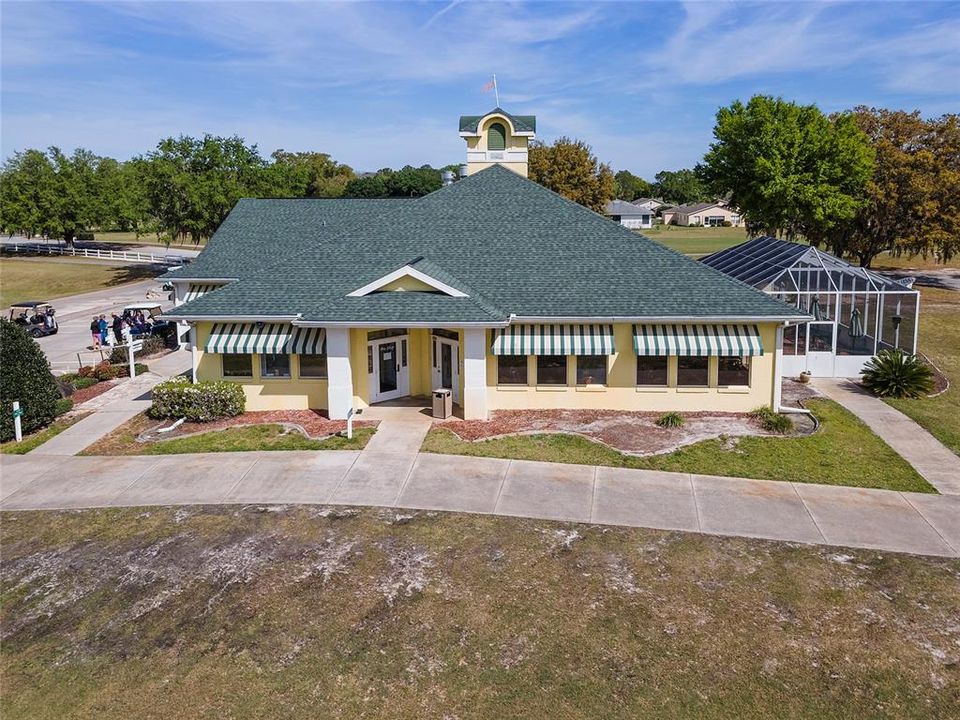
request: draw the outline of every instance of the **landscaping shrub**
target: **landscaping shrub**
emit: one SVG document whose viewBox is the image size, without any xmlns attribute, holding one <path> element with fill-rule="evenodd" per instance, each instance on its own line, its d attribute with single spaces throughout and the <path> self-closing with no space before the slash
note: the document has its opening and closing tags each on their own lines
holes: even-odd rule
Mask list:
<svg viewBox="0 0 960 720">
<path fill-rule="evenodd" d="M 78 377 L 71 383 L 74 389 L 78 390 L 93 386 L 93 385 L 98 384 L 99 380 L 94 377 Z"/>
<path fill-rule="evenodd" d="M 760 406 L 751 412 L 751 415 L 759 420 L 761 425 L 765 430 L 782 434 L 786 433 L 793 429 L 793 423 L 791 419 L 785 415 L 774 412 L 769 406 Z"/>
<path fill-rule="evenodd" d="M 898 350 L 885 349 L 879 352 L 877 356 L 866 363 L 862 372 L 862 382 L 866 388 L 879 397 L 904 398 L 918 398 L 930 393 L 934 386 L 934 378 L 932 370 L 917 356 L 908 354 Z"/>
<path fill-rule="evenodd" d="M 85 367 L 81 368 L 78 373 L 81 377 L 86 378 L 91 377 L 98 381 L 103 381 L 125 377 L 129 377 L 129 366 L 127 363 L 119 364 L 112 364 L 108 361 L 104 361 L 91 368 Z M 145 364 L 135 363 L 135 368 L 137 375 L 144 373 L 149 371 L 149 367 Z"/>
<path fill-rule="evenodd" d="M 70 398 L 64 397 L 56 401 L 55 414 L 56 416 L 60 416 L 69 411 L 73 408 L 73 402 Z"/>
<path fill-rule="evenodd" d="M 12 414 L 12 401 L 19 401 L 22 409 L 21 424 L 23 433 L 27 434 L 48 425 L 56 416 L 57 402 L 61 397 L 57 382 L 51 371 L 47 360 L 36 341 L 28 336 L 23 328 L 6 320 L 0 319 L 0 442 L 14 438 L 14 424 Z"/>
<path fill-rule="evenodd" d="M 676 412 L 669 412 L 660 416 L 656 421 L 657 426 L 665 428 L 669 428 L 680 427 L 684 425 L 685 421 L 682 415 Z"/>
<path fill-rule="evenodd" d="M 154 419 L 178 419 L 183 417 L 192 422 L 206 422 L 242 414 L 245 409 L 245 396 L 241 385 L 224 381 L 201 382 L 194 385 L 182 378 L 175 378 L 158 384 L 153 390 L 153 403 L 148 413 Z"/>
</svg>

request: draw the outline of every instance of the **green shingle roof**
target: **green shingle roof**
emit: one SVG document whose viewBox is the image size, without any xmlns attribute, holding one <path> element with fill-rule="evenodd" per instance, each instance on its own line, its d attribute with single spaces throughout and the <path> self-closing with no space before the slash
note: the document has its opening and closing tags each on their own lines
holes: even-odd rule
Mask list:
<svg viewBox="0 0 960 720">
<path fill-rule="evenodd" d="M 536 132 L 536 116 L 530 115 L 513 115 L 498 107 L 482 115 L 465 115 L 460 117 L 459 132 L 465 132 L 476 133 L 478 129 L 480 121 L 484 118 L 492 114 L 499 114 L 509 118 L 517 132 Z"/>
<path fill-rule="evenodd" d="M 383 323 L 422 322 L 506 322 L 511 316 L 581 318 L 800 317 L 798 310 L 631 231 L 500 166 L 494 166 L 416 200 L 241 200 L 195 262 L 168 276 L 175 279 L 235 278 L 239 280 L 172 311 L 171 315 L 200 316 L 298 315 L 311 321 Z M 347 294 L 411 262 L 425 273 L 468 294 L 467 299 L 422 292 L 385 292 L 350 298 Z"/>
</svg>

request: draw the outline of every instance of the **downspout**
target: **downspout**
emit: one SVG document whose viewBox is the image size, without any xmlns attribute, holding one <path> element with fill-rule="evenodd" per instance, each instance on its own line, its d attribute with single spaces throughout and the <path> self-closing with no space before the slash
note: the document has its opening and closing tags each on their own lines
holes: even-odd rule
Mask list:
<svg viewBox="0 0 960 720">
<path fill-rule="evenodd" d="M 782 365 L 784 328 L 789 325 L 789 321 L 777 325 L 776 329 L 773 371 L 773 394 L 771 406 L 774 412 L 781 412 L 782 380 L 781 369 Z"/>
</svg>

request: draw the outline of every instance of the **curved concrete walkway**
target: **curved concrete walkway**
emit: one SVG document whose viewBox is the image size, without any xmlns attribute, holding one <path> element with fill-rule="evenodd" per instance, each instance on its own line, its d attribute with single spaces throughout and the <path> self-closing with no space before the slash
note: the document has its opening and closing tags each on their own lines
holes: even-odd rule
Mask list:
<svg viewBox="0 0 960 720">
<path fill-rule="evenodd" d="M 103 457 L 0 456 L 0 510 L 24 510 L 191 504 L 340 504 L 479 513 L 753 537 L 804 543 L 817 543 L 960 558 L 960 497 L 588 466 L 418 453 L 414 451 L 396 452 L 385 446 L 380 452 L 339 451 L 227 453 L 192 455 Z"/>
<path fill-rule="evenodd" d="M 874 397 L 852 380 L 846 379 L 816 378 L 813 382 L 814 386 L 825 395 L 841 405 L 858 417 L 878 436 L 907 461 L 922 476 L 942 494 L 960 495 L 960 458 L 927 431 L 910 418 L 878 398 Z"/>
</svg>

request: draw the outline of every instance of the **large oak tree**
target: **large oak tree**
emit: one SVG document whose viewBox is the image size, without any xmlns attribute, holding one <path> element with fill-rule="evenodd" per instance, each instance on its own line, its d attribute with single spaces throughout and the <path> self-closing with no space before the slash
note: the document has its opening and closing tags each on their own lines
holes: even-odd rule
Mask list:
<svg viewBox="0 0 960 720">
<path fill-rule="evenodd" d="M 778 98 L 757 95 L 746 104 L 737 101 L 718 111 L 714 131 L 715 139 L 705 157 L 702 174 L 717 195 L 729 195 L 731 203 L 741 210 L 751 234 L 766 233 L 793 239 L 801 236 L 815 242 L 824 240 L 835 227 L 852 219 L 864 202 L 864 190 L 872 175 L 874 150 L 851 114 L 840 114 L 829 119 L 815 105 L 801 105 Z"/>
<path fill-rule="evenodd" d="M 599 162 L 588 144 L 562 136 L 551 145 L 536 141 L 530 145 L 528 172 L 531 179 L 573 201 L 599 212 L 603 212 L 607 203 L 613 198 L 615 190 L 614 176 L 608 165 Z"/>
</svg>

